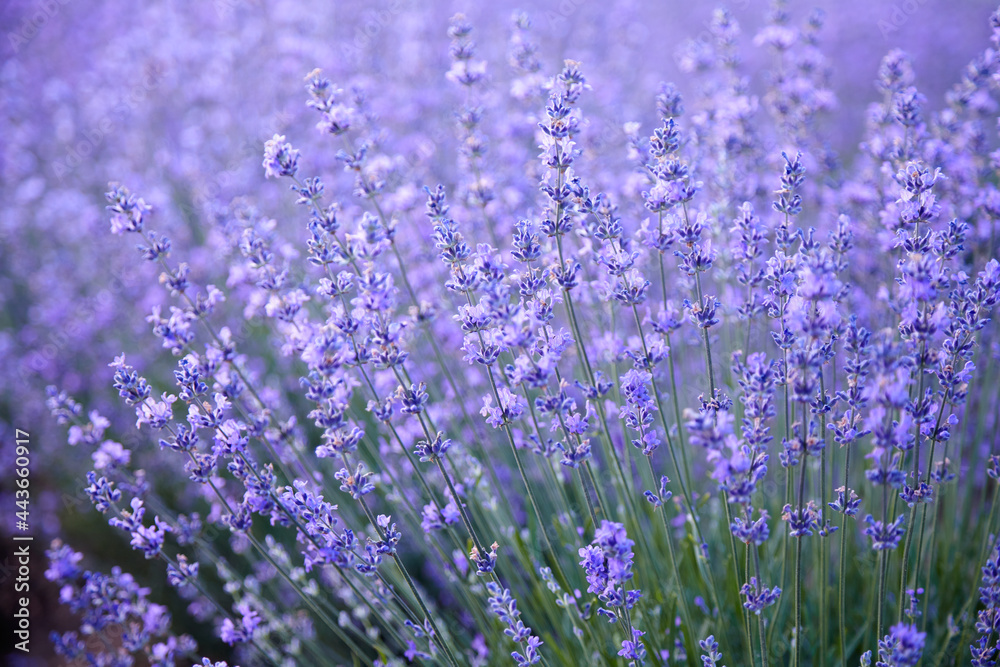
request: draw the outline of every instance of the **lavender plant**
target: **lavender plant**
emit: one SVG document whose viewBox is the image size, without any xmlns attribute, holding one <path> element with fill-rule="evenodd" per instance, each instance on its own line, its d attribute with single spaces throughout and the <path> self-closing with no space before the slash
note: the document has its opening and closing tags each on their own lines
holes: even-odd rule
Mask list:
<svg viewBox="0 0 1000 667">
<path fill-rule="evenodd" d="M 340 58 L 317 46 L 332 71 L 302 67 L 303 89 L 255 156 L 235 169 L 245 188 L 203 198 L 186 220 L 155 179 L 122 172 L 104 190 L 108 237 L 86 252 L 131 253 L 140 284 L 127 287 L 151 334 L 120 330 L 89 350 L 84 373 L 48 368 L 47 410 L 72 447 L 90 457 L 77 484 L 142 577 L 86 557 L 66 534 L 52 541 L 45 574 L 79 627 L 51 634 L 54 650 L 70 664 L 491 665 L 991 665 L 997 662 L 1000 549 L 996 538 L 1000 332 L 990 319 L 999 299 L 1000 144 L 994 130 L 1000 75 L 1000 10 L 988 20 L 993 35 L 936 109 L 920 91 L 915 63 L 895 49 L 882 60 L 860 147 L 840 159 L 827 142 L 837 102 L 821 12 L 803 16 L 778 0 L 748 39 L 733 12 L 716 10 L 700 39 L 680 46 L 678 81 L 641 88 L 640 103 L 610 140 L 597 132 L 615 83 L 590 76 L 594 52 L 553 65 L 529 13 L 514 13 L 505 45 L 476 44 L 483 26 L 466 16 L 423 15 L 435 55 L 437 88 L 427 92 L 350 40 Z"/>
</svg>

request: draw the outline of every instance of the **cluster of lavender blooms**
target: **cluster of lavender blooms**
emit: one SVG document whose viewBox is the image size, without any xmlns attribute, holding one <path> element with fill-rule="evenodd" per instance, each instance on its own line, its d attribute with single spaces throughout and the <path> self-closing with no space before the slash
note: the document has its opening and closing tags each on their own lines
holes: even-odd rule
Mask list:
<svg viewBox="0 0 1000 667">
<path fill-rule="evenodd" d="M 90 460 L 83 494 L 116 534 L 170 586 L 159 592 L 203 630 L 192 637 L 123 570 L 83 571 L 81 553 L 53 542 L 47 574 L 81 627 L 52 637 L 60 655 L 97 664 L 349 664 L 542 665 L 777 664 L 994 664 L 997 657 L 996 437 L 998 337 L 989 315 L 1000 297 L 997 234 L 996 80 L 1000 79 L 1000 15 L 994 15 L 992 40 L 932 113 L 909 57 L 895 50 L 883 60 L 863 142 L 845 165 L 822 140 L 824 120 L 835 105 L 818 13 L 801 20 L 779 2 L 750 40 L 730 12 L 715 12 L 705 38 L 681 49 L 684 78 L 648 92 L 648 123 L 626 122 L 611 150 L 596 140 L 589 123 L 598 83 L 584 61 L 546 67 L 530 17 L 516 13 L 509 26 L 508 75 L 476 45 L 473 24 L 461 14 L 439 25 L 437 44 L 450 55 L 440 72 L 454 126 L 429 146 L 401 132 L 389 103 L 383 85 L 340 87 L 320 69 L 308 73 L 295 117 L 318 132 L 293 143 L 277 133 L 263 145 L 262 193 L 214 206 L 204 231 L 192 232 L 162 219 L 163 197 L 113 182 L 105 195 L 113 244 L 139 256 L 139 272 L 157 277 L 139 299 L 160 351 L 126 331 L 98 372 L 120 401 L 89 406 L 72 380 L 49 389 L 47 409 Z M 765 93 L 757 94 L 740 56 L 749 41 L 775 60 Z"/>
</svg>

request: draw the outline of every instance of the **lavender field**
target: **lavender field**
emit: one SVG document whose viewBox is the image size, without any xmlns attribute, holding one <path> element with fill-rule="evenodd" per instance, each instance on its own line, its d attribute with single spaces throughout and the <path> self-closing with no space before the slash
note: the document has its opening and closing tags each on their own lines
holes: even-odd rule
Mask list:
<svg viewBox="0 0 1000 667">
<path fill-rule="evenodd" d="M 1000 32 L 997 0 L 807 0 L 541 2 L 215 0 L 135 3 L 12 0 L 0 6 L 0 574 L 4 663 L 19 666 L 501 666 L 996 666 L 1000 658 Z"/>
</svg>

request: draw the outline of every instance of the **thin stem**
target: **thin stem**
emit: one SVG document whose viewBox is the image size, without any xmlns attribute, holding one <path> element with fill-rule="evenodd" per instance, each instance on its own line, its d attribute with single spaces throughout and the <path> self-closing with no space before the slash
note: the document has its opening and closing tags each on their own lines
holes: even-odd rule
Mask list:
<svg viewBox="0 0 1000 667">
<path fill-rule="evenodd" d="M 820 590 L 819 622 L 820 628 L 820 667 L 825 667 L 826 662 L 827 636 L 828 632 L 826 614 L 828 602 L 828 563 L 829 555 L 828 550 L 821 544 L 817 550 L 820 562 L 819 574 Z M 826 411 L 820 414 L 821 436 L 823 440 L 823 447 L 820 453 L 820 519 L 821 531 L 826 531 L 827 524 L 826 517 L 826 494 L 827 472 L 826 458 L 827 450 L 827 430 Z M 826 394 L 823 373 L 820 369 L 820 389 L 822 400 L 826 402 Z"/>
<path fill-rule="evenodd" d="M 686 587 L 683 582 L 680 571 L 666 504 L 661 502 L 660 508 L 660 514 L 664 528 L 668 547 L 668 556 L 677 586 L 677 594 L 682 613 L 682 622 L 686 627 L 688 631 L 684 636 L 692 635 L 694 630 L 693 617 L 689 609 L 685 592 Z M 655 481 L 656 477 L 650 456 L 644 456 L 649 472 Z"/>
<path fill-rule="evenodd" d="M 761 646 L 761 657 L 762 667 L 768 667 L 768 653 L 765 629 L 765 621 L 761 614 L 757 613 L 759 639 Z M 747 547 L 753 558 L 755 575 L 759 588 L 764 586 L 761 576 L 760 560 L 757 545 L 751 546 L 748 542 Z M 746 516 L 748 524 L 751 519 L 749 511 L 746 507 L 745 510 Z"/>
<path fill-rule="evenodd" d="M 508 422 L 504 422 L 503 426 L 523 484 L 537 521 L 541 535 L 544 541 L 546 550 L 560 578 L 560 584 L 569 589 L 568 580 L 563 572 L 554 548 L 549 538 L 547 528 L 536 499 L 530 485 Z M 501 405 L 499 393 L 491 366 L 486 368 L 497 405 Z"/>
<path fill-rule="evenodd" d="M 845 667 L 848 659 L 845 642 L 847 629 L 846 616 L 846 581 L 848 516 L 845 511 L 842 516 L 841 536 L 839 554 L 839 591 L 838 595 L 840 628 L 839 639 L 842 663 Z M 850 477 L 851 444 L 849 443 L 846 451 L 844 473 L 844 487 L 846 500 L 848 500 Z"/>
<path fill-rule="evenodd" d="M 788 375 L 788 352 L 787 347 L 782 346 L 782 367 L 784 418 L 784 441 L 789 442 L 791 438 L 791 428 L 792 422 Z M 789 531 L 784 531 L 782 550 L 783 555 L 782 560 L 781 587 L 784 591 L 787 587 L 787 574 L 789 558 L 790 536 Z M 791 465 L 785 467 L 785 504 L 791 503 L 792 494 L 792 480 L 793 470 Z M 769 643 L 773 638 L 773 634 L 778 626 L 784 606 L 785 596 L 781 596 L 778 601 L 778 608 L 775 615 L 775 622 L 769 631 Z M 779 322 L 783 333 L 785 327 L 785 314 L 787 301 L 779 295 Z"/>
<path fill-rule="evenodd" d="M 715 380 L 712 356 L 711 351 L 709 327 L 704 327 L 704 339 L 707 363 L 707 369 L 710 385 L 710 400 L 715 400 Z M 701 284 L 700 273 L 696 272 L 695 276 L 696 280 L 696 290 L 700 308 L 704 306 L 704 297 Z"/>
<path fill-rule="evenodd" d="M 726 519 L 725 529 L 729 536 L 729 540 L 735 571 L 735 581 L 737 589 L 737 600 L 739 600 L 741 586 L 740 581 L 744 580 L 744 575 L 740 570 L 740 566 L 735 537 L 730 527 L 733 524 L 732 519 L 728 494 L 725 490 L 720 490 L 721 499 L 723 503 L 725 511 Z M 740 612 L 743 622 L 747 655 L 750 665 L 754 665 L 753 655 L 752 636 L 750 631 L 749 610 L 739 605 Z"/>
<path fill-rule="evenodd" d="M 899 601 L 897 613 L 897 623 L 902 621 L 903 611 L 903 603 L 909 572 L 909 552 L 913 537 L 913 530 L 918 509 L 914 507 L 910 512 L 908 519 L 908 524 L 905 536 L 901 560 L 901 572 L 899 588 Z M 914 427 L 914 458 L 913 465 L 914 487 L 919 489 L 920 477 L 920 451 L 921 439 L 920 422 L 915 422 Z M 922 342 L 918 368 L 918 385 L 914 400 L 922 401 L 924 381 L 924 360 L 926 352 L 926 340 Z M 918 552 L 915 569 L 919 570 L 920 556 Z M 922 515 L 926 517 L 926 510 Z M 922 541 L 922 527 L 921 529 L 921 543 Z"/>
<path fill-rule="evenodd" d="M 678 427 L 678 449 L 680 450 L 683 463 L 683 469 L 684 481 L 689 488 L 691 485 L 691 474 L 684 434 L 684 430 L 681 426 L 681 411 L 679 405 L 679 398 L 677 385 L 674 358 L 669 333 L 666 338 L 668 348 L 671 348 L 668 358 L 668 369 L 670 377 L 672 402 L 674 410 L 675 422 Z M 667 432 L 668 440 L 669 445 L 669 429 L 664 422 L 664 427 Z M 664 412 L 661 407 L 661 419 L 665 419 Z"/>
<path fill-rule="evenodd" d="M 877 605 L 876 642 L 883 637 L 883 610 L 885 601 L 887 558 L 886 549 L 880 549 L 879 553 L 878 576 L 878 584 L 876 589 Z M 888 484 L 883 482 L 883 500 L 882 504 L 883 508 L 882 514 L 884 526 L 887 521 L 888 503 Z"/>
<path fill-rule="evenodd" d="M 459 666 L 448 642 L 439 629 L 436 622 L 426 606 L 410 575 L 395 549 L 392 553 L 393 560 L 419 606 L 422 614 L 430 625 L 438 644 L 444 651 L 450 663 L 455 667 Z M 362 495 L 359 500 L 364 511 L 380 538 L 384 540 L 384 535 Z M 461 502 L 453 490 L 456 504 L 461 508 Z"/>
<path fill-rule="evenodd" d="M 795 619 L 795 642 L 792 665 L 797 667 L 801 664 L 802 626 L 801 616 L 802 612 L 802 556 L 803 536 L 799 535 L 796 540 L 795 569 L 794 613 Z M 803 510 L 804 495 L 807 461 L 807 452 L 802 453 L 798 498 L 798 510 Z"/>
</svg>

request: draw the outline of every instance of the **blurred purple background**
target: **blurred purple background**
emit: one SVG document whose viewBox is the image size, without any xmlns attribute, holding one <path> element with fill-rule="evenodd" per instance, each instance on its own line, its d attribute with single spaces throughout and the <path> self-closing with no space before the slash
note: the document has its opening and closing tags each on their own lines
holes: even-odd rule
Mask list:
<svg viewBox="0 0 1000 667">
<path fill-rule="evenodd" d="M 150 342 L 145 314 L 163 298 L 150 267 L 137 266 L 132 248 L 108 235 L 103 196 L 109 181 L 124 181 L 157 209 L 157 227 L 166 231 L 204 275 L 221 269 L 203 241 L 212 207 L 246 194 L 266 208 L 289 207 L 283 188 L 262 188 L 261 146 L 276 131 L 294 142 L 312 134 L 314 121 L 304 103 L 303 76 L 317 66 L 339 85 L 362 84 L 376 113 L 392 109 L 391 127 L 400 145 L 435 144 L 433 129 L 443 127 L 450 143 L 455 93 L 442 83 L 449 66 L 447 20 L 454 12 L 466 12 L 475 27 L 479 53 L 499 81 L 507 81 L 506 49 L 513 9 L 530 14 L 545 71 L 553 72 L 565 57 L 583 61 L 593 92 L 586 103 L 594 132 L 609 152 L 624 155 L 623 121 L 653 119 L 653 98 L 661 81 L 675 81 L 684 94 L 694 94 L 694 84 L 680 71 L 678 53 L 686 40 L 708 40 L 707 23 L 718 3 L 701 0 L 660 2 L 573 0 L 534 3 L 377 0 L 370 2 L 316 2 L 229 0 L 158 2 L 6 2 L 0 5 L 0 428 L 3 470 L 11 469 L 13 428 L 29 429 L 34 439 L 32 526 L 41 538 L 57 535 L 76 501 L 56 489 L 79 487 L 89 462 L 84 452 L 66 449 L 63 431 L 52 423 L 44 404 L 46 385 L 56 385 L 95 407 L 113 405 L 108 361 Z M 988 44 L 988 16 L 997 4 L 987 0 L 805 1 L 789 8 L 798 21 L 815 6 L 827 11 L 820 44 L 829 59 L 839 107 L 820 127 L 835 149 L 849 162 L 863 131 L 865 106 L 880 96 L 873 83 L 881 56 L 897 46 L 913 55 L 918 86 L 935 110 L 966 64 Z M 740 0 L 728 5 L 743 28 L 744 70 L 754 75 L 750 87 L 761 90 L 773 55 L 748 43 L 764 21 L 769 2 Z M 7 553 L 13 502 L 7 474 L 0 476 L 0 546 Z M 53 603 L 53 591 L 43 591 L 40 549 L 34 566 L 40 610 Z M 0 613 L 7 614 L 12 603 L 10 581 L 0 581 Z M 38 614 L 34 647 L 44 656 L 44 624 Z M 329 167 L 333 153 L 309 158 Z"/>
</svg>

